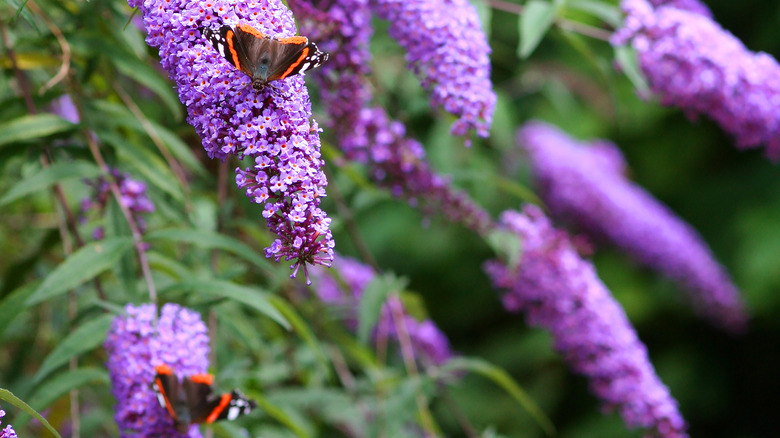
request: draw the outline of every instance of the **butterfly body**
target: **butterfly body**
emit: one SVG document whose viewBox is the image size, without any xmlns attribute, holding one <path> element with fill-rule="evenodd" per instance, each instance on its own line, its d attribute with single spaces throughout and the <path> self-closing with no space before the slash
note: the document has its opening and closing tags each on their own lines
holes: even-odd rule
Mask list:
<svg viewBox="0 0 780 438">
<path fill-rule="evenodd" d="M 165 365 L 158 365 L 155 369 L 156 375 L 152 385 L 160 404 L 172 418 L 178 432 L 186 433 L 192 424 L 209 423 L 223 419 L 232 420 L 242 415 L 248 414 L 256 406 L 255 402 L 246 398 L 237 390 L 219 395 L 213 392 L 213 374 L 196 374 L 184 377 L 180 380 L 173 372 L 171 368 Z"/>
<path fill-rule="evenodd" d="M 328 54 L 319 50 L 315 43 L 309 41 L 307 37 L 301 36 L 282 38 L 274 38 L 266 35 L 248 24 L 240 24 L 234 28 L 224 24 L 217 30 L 209 28 L 202 28 L 201 33 L 220 54 L 236 68 L 251 78 L 253 89 L 260 91 L 270 82 L 283 79 L 298 74 L 304 74 L 308 70 L 319 66 L 328 59 Z"/>
</svg>

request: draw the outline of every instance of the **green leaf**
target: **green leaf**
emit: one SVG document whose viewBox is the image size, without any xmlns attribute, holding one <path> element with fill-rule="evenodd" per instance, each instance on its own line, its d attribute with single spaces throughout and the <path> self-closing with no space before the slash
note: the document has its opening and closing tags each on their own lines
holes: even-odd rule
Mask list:
<svg viewBox="0 0 780 438">
<path fill-rule="evenodd" d="M 446 365 L 442 367 L 442 371 L 448 372 L 460 372 L 464 371 L 478 374 L 491 380 L 503 389 L 519 403 L 532 417 L 540 426 L 548 436 L 552 436 L 556 434 L 555 428 L 551 420 L 546 416 L 542 410 L 531 398 L 514 380 L 506 371 L 482 359 L 478 358 L 457 357 L 450 360 Z"/>
<path fill-rule="evenodd" d="M 7 3 L 17 10 L 14 18 L 12 21 L 14 24 L 20 15 L 40 34 L 41 32 L 36 23 L 31 12 L 25 7 L 28 0 L 18 1 L 20 0 L 6 0 Z"/>
<path fill-rule="evenodd" d="M 93 278 L 114 265 L 125 252 L 133 246 L 132 238 L 121 237 L 123 238 L 112 238 L 90 243 L 68 256 L 55 270 L 50 273 L 27 301 L 26 305 L 30 306 L 59 295 Z"/>
<path fill-rule="evenodd" d="M 281 312 L 290 323 L 295 331 L 313 351 L 318 361 L 326 375 L 330 375 L 330 368 L 329 361 L 322 349 L 313 332 L 302 318 L 289 303 L 280 297 L 273 295 L 269 298 L 274 307 Z"/>
<path fill-rule="evenodd" d="M 20 287 L 9 294 L 0 301 L 0 315 L 4 315 L 0 319 L 0 337 L 1 339 L 4 332 L 15 318 L 15 317 L 19 315 L 26 306 L 26 302 L 29 297 L 37 287 L 37 283 L 29 283 Z"/>
<path fill-rule="evenodd" d="M 9 403 L 21 409 L 28 414 L 35 418 L 57 438 L 62 438 L 60 434 L 49 424 L 49 422 L 34 409 L 9 391 L 5 389 L 0 388 L 0 399 Z"/>
<path fill-rule="evenodd" d="M 258 407 L 264 411 L 269 416 L 285 426 L 296 434 L 299 438 L 308 438 L 310 435 L 303 429 L 286 413 L 280 408 L 269 401 L 258 392 L 254 391 L 247 391 L 247 395 L 257 402 Z"/>
<path fill-rule="evenodd" d="M 77 126 L 58 116 L 51 114 L 40 114 L 36 115 L 26 115 L 4 123 L 0 124 L 0 147 L 12 143 L 36 139 L 63 132 L 74 130 Z"/>
<path fill-rule="evenodd" d="M 623 20 L 621 10 L 617 5 L 606 3 L 604 1 L 592 0 L 567 0 L 566 6 L 575 9 L 586 12 L 600 19 L 609 24 L 615 29 L 621 25 Z"/>
<path fill-rule="evenodd" d="M 248 306 L 271 318 L 285 328 L 289 330 L 291 327 L 290 323 L 277 309 L 269 300 L 272 295 L 257 288 L 242 286 L 231 282 L 214 279 L 192 279 L 180 282 L 168 287 L 161 292 L 161 294 L 175 290 L 182 290 L 195 291 L 199 293 L 208 295 L 230 299 Z"/>
<path fill-rule="evenodd" d="M 492 13 L 493 10 L 488 1 L 484 0 L 472 0 L 471 2 L 477 10 L 478 15 L 480 19 L 481 27 L 487 38 L 489 40 L 491 35 L 492 27 L 491 23 Z"/>
<path fill-rule="evenodd" d="M 91 350 L 101 344 L 104 339 L 114 317 L 112 314 L 104 314 L 83 324 L 68 334 L 44 360 L 33 380 L 36 384 L 58 367 L 66 363 L 72 357 Z"/>
<path fill-rule="evenodd" d="M 522 59 L 526 59 L 533 52 L 549 29 L 555 19 L 556 9 L 552 3 L 541 0 L 530 0 L 525 6 L 523 12 L 519 18 L 519 30 L 520 40 L 518 48 L 518 54 Z"/>
<path fill-rule="evenodd" d="M 637 90 L 640 96 L 645 97 L 651 95 L 650 89 L 639 67 L 635 51 L 631 48 L 627 46 L 619 46 L 615 48 L 615 57 L 620 67 Z"/>
<path fill-rule="evenodd" d="M 109 54 L 110 60 L 120 72 L 131 78 L 155 93 L 173 114 L 177 121 L 182 118 L 182 106 L 171 84 L 167 79 L 162 77 L 158 71 L 145 62 L 143 62 L 131 54 L 123 51 L 110 51 L 104 52 Z"/>
<path fill-rule="evenodd" d="M 30 405 L 38 410 L 45 410 L 60 398 L 72 390 L 80 388 L 86 385 L 92 386 L 98 384 L 107 385 L 110 381 L 107 371 L 103 369 L 93 368 L 77 368 L 77 369 L 65 371 L 39 385 L 36 391 L 30 398 Z M 20 428 L 24 427 L 31 417 L 26 416 L 19 416 L 14 419 L 14 425 Z"/>
<path fill-rule="evenodd" d="M 399 292 L 403 290 L 406 284 L 406 280 L 398 278 L 392 275 L 386 275 L 382 276 L 378 276 L 367 285 L 360 300 L 358 311 L 358 338 L 363 344 L 367 344 L 372 331 L 376 325 L 379 319 L 381 310 L 389 295 L 394 292 Z"/>
<path fill-rule="evenodd" d="M 264 258 L 258 255 L 256 251 L 241 241 L 225 235 L 205 230 L 187 229 L 168 229 L 157 231 L 150 233 L 145 237 L 147 241 L 158 240 L 167 240 L 177 242 L 193 244 L 205 249 L 220 249 L 234 254 L 248 261 L 261 268 L 266 272 L 272 272 L 274 271 L 269 262 Z"/>
<path fill-rule="evenodd" d="M 518 235 L 509 231 L 503 230 L 495 230 L 488 233 L 486 240 L 487 243 L 500 258 L 507 261 L 507 267 L 514 269 L 518 266 L 522 253 L 521 251 L 522 247 L 520 239 Z"/>
<path fill-rule="evenodd" d="M 38 191 L 47 189 L 55 184 L 69 179 L 78 178 L 92 178 L 98 176 L 101 172 L 99 168 L 92 163 L 84 161 L 71 161 L 69 162 L 59 162 L 41 170 L 37 173 L 18 182 L 0 199 L 0 205 L 4 205 Z"/>
</svg>

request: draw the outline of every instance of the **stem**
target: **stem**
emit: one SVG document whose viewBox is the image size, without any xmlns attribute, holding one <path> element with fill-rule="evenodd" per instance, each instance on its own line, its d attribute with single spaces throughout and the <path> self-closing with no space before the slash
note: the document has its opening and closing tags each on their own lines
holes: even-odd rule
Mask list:
<svg viewBox="0 0 780 438">
<path fill-rule="evenodd" d="M 41 95 L 58 83 L 62 81 L 67 75 L 70 67 L 71 53 L 70 47 L 62 32 L 42 11 L 33 1 L 28 1 L 27 6 L 44 21 L 57 40 L 62 50 L 62 63 L 58 71 L 39 91 L 39 95 Z"/>
<path fill-rule="evenodd" d="M 414 351 L 406 324 L 402 309 L 403 309 L 399 296 L 394 292 L 389 298 L 387 303 L 397 332 L 402 355 L 407 372 L 412 378 L 420 378 L 415 360 Z M 433 417 L 428 407 L 426 398 L 420 389 L 418 388 L 416 396 L 416 400 L 422 423 L 426 432 L 426 436 L 437 436 L 437 429 L 433 421 Z"/>
</svg>

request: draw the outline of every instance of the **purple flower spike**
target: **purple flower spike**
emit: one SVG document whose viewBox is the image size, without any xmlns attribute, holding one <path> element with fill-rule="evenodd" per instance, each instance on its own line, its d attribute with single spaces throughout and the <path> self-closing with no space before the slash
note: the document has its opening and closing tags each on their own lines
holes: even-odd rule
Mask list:
<svg viewBox="0 0 780 438">
<path fill-rule="evenodd" d="M 716 121 L 735 138 L 738 147 L 744 149 L 766 145 L 766 155 L 773 160 L 780 160 L 780 65 L 767 53 L 752 53 L 735 37 L 707 16 L 669 6 L 655 8 L 644 0 L 624 0 L 621 4 L 627 16 L 623 25 L 613 36 L 612 44 L 620 45 L 630 42 L 638 54 L 640 66 L 646 77 L 653 92 L 659 95 L 663 104 L 680 108 L 693 118 L 704 113 Z"/>
<path fill-rule="evenodd" d="M 744 328 L 746 318 L 738 291 L 723 268 L 714 258 L 708 247 L 695 230 L 640 187 L 628 181 L 624 176 L 625 163 L 618 147 L 606 141 L 596 141 L 587 146 L 578 143 L 556 128 L 539 122 L 531 122 L 518 131 L 518 143 L 528 151 L 534 176 L 541 196 L 555 217 L 570 221 L 592 236 L 611 242 L 644 264 L 665 274 L 687 288 L 699 312 L 729 330 L 738 331 Z"/>
<path fill-rule="evenodd" d="M 667 6 L 696 13 L 709 18 L 714 17 L 708 6 L 698 0 L 650 0 L 654 7 Z"/>
<path fill-rule="evenodd" d="M 554 228 L 537 206 L 526 206 L 522 212 L 508 211 L 501 215 L 502 228 L 517 235 L 522 240 L 522 255 L 518 267 L 509 267 L 497 260 L 487 262 L 484 267 L 495 287 L 504 291 L 503 300 L 505 308 L 512 312 L 523 311 L 530 325 L 543 327 L 553 335 L 555 348 L 571 368 L 589 379 L 591 391 L 601 399 L 606 410 L 617 410 L 629 427 L 642 427 L 653 431 L 658 437 L 669 438 L 686 437 L 684 420 L 678 411 L 677 403 L 655 373 L 646 351 L 622 309 L 598 277 L 592 264 L 580 258 L 567 234 Z"/>
<path fill-rule="evenodd" d="M 12 426 L 10 424 L 5 427 L 6 428 L 0 429 L 0 438 L 17 438 L 17 435 Z M 0 408 L 0 419 L 2 419 L 6 414 L 6 412 Z M 1 422 L 0 420 L 0 424 L 1 426 Z"/>
<path fill-rule="evenodd" d="M 376 276 L 375 271 L 370 267 L 356 260 L 342 256 L 336 256 L 334 263 L 334 269 L 338 274 L 338 281 L 332 270 L 312 269 L 312 275 L 315 280 L 313 289 L 322 302 L 334 307 L 338 307 L 343 313 L 342 319 L 347 327 L 353 331 L 357 329 L 358 319 L 358 311 L 363 294 L 368 285 Z M 403 314 L 403 321 L 415 355 L 435 365 L 440 365 L 448 361 L 453 355 L 447 338 L 431 320 L 419 321 L 407 314 L 400 300 L 391 298 L 383 306 L 378 324 L 378 331 L 398 341 L 399 337 L 394 321 L 390 305 Z M 342 284 L 347 287 L 347 291 L 343 289 Z"/>
<path fill-rule="evenodd" d="M 296 75 L 274 82 L 259 93 L 253 89 L 247 76 L 228 63 L 202 35 L 198 28 L 218 29 L 223 23 L 233 26 L 245 22 L 270 37 L 288 37 L 296 34 L 295 23 L 291 13 L 280 0 L 205 0 L 196 2 L 181 0 L 128 0 L 129 6 L 139 6 L 143 12 L 148 45 L 159 48 L 161 64 L 177 85 L 180 99 L 187 107 L 188 119 L 201 137 L 203 146 L 211 157 L 224 159 L 230 155 L 249 158 L 253 162 L 250 168 L 236 170 L 236 181 L 250 199 L 264 206 L 263 214 L 270 230 L 279 237 L 266 251 L 266 256 L 277 260 L 295 260 L 293 278 L 301 267 L 306 271 L 305 263 L 331 265 L 334 245 L 327 216 L 319 207 L 327 183 L 320 154 L 319 127 L 311 119 L 311 105 L 303 77 Z"/>
<path fill-rule="evenodd" d="M 107 364 L 112 384 L 112 392 L 117 401 L 115 419 L 123 437 L 144 437 L 201 438 L 197 425 L 191 426 L 187 434 L 177 433 L 172 418 L 159 404 L 151 385 L 155 375 L 155 365 L 169 365 L 177 374 L 188 375 L 207 372 L 208 364 L 209 340 L 206 327 L 198 313 L 174 304 L 167 304 L 163 307 L 155 328 L 156 306 L 151 304 L 137 306 L 127 305 L 125 314 L 116 317 L 104 343 L 108 356 Z"/>
<path fill-rule="evenodd" d="M 454 135 L 465 135 L 472 129 L 481 137 L 488 137 L 496 101 L 490 80 L 490 50 L 486 36 L 481 28 L 476 8 L 466 0 L 372 0 L 371 5 L 378 16 L 390 22 L 389 32 L 407 52 L 406 58 L 410 68 L 419 76 L 423 87 L 432 91 L 431 103 L 435 106 L 441 106 L 448 112 L 458 117 L 451 130 Z"/>
</svg>

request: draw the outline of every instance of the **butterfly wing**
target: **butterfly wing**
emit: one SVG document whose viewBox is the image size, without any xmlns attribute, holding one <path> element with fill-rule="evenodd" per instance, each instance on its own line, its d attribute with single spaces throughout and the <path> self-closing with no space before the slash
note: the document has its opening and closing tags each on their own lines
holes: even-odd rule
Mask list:
<svg viewBox="0 0 780 438">
<path fill-rule="evenodd" d="M 156 375 L 152 387 L 156 394 L 159 403 L 170 415 L 176 424 L 183 420 L 187 423 L 186 419 L 181 419 L 180 414 L 182 410 L 183 401 L 181 397 L 181 389 L 179 381 L 175 374 L 173 373 L 171 368 L 166 365 L 159 365 L 155 367 Z"/>
<path fill-rule="evenodd" d="M 194 375 L 184 380 L 183 384 L 193 423 L 211 423 L 222 419 L 232 420 L 251 411 L 257 405 L 252 401 L 248 400 L 236 390 L 231 393 L 227 393 L 220 395 L 214 394 L 212 385 L 213 375 Z"/>
<path fill-rule="evenodd" d="M 201 28 L 201 32 L 204 37 L 218 52 L 222 56 L 236 68 L 252 78 L 252 63 L 249 58 L 246 45 L 242 37 L 244 32 L 238 31 L 234 31 L 234 29 L 227 25 L 223 25 L 217 30 L 209 28 Z"/>
<path fill-rule="evenodd" d="M 308 38 L 301 36 L 297 36 L 273 40 L 271 50 L 274 54 L 273 58 L 273 63 L 270 67 L 268 81 L 279 80 L 297 74 L 303 74 L 308 70 L 315 68 L 319 66 L 328 59 L 328 54 L 319 50 L 315 43 L 308 41 Z"/>
</svg>

